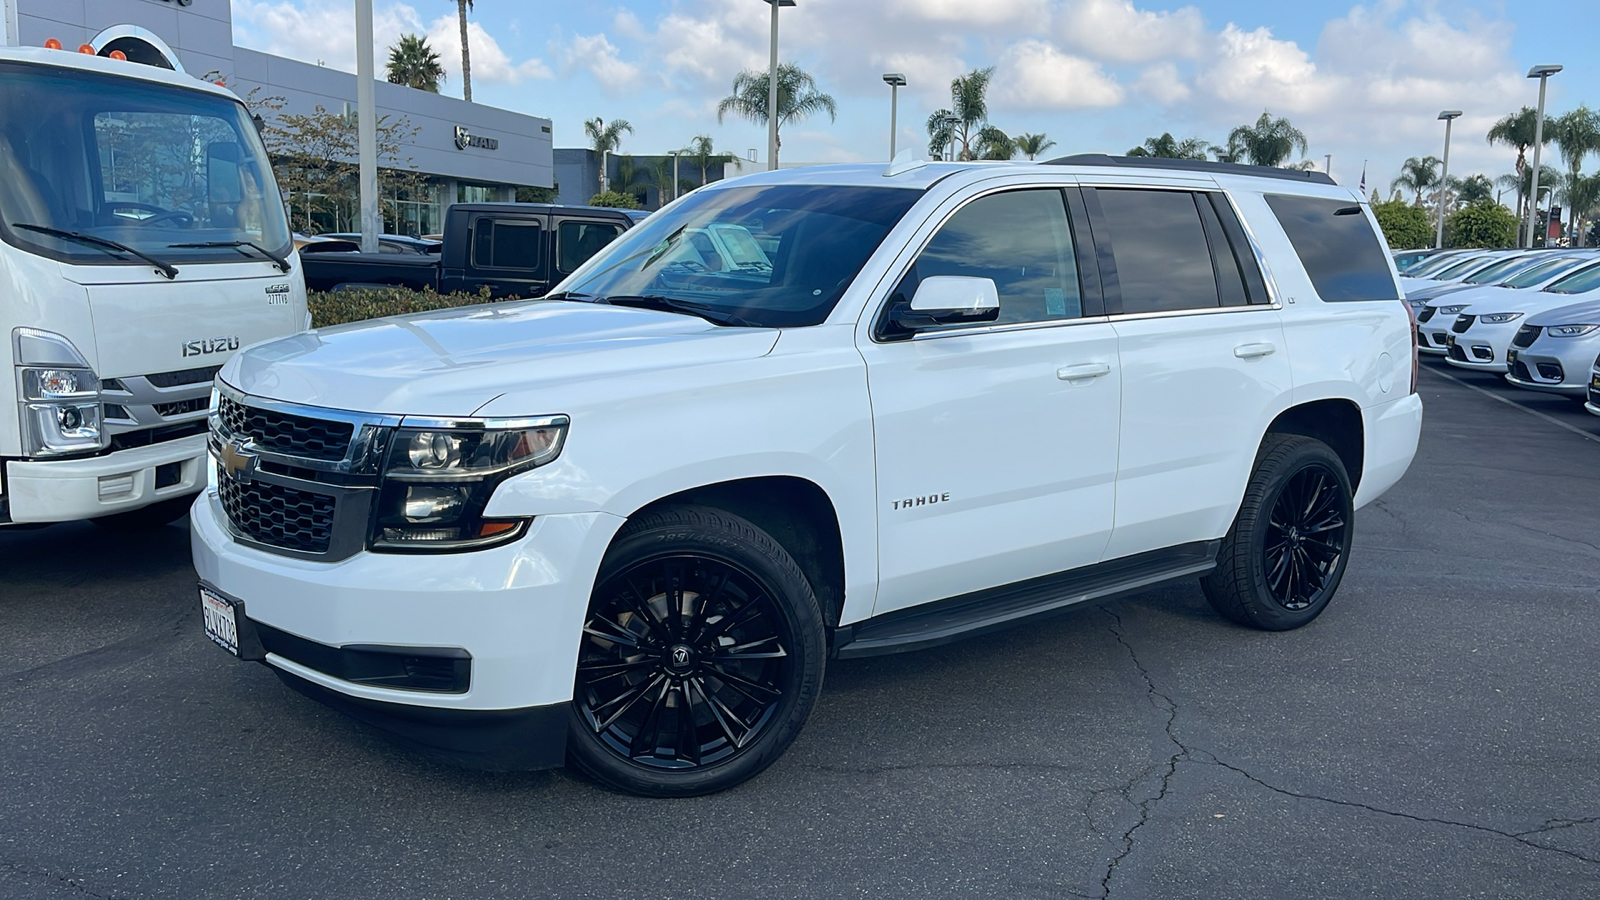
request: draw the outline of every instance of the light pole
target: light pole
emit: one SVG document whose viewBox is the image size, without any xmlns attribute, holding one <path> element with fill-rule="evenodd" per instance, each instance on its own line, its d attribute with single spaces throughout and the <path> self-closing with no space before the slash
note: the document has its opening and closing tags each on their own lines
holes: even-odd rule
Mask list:
<svg viewBox="0 0 1600 900">
<path fill-rule="evenodd" d="M 1331 154 L 1325 154 L 1325 173 L 1331 177 Z"/>
<path fill-rule="evenodd" d="M 944 119 L 949 137 L 948 145 L 949 147 L 949 161 L 955 161 L 956 157 L 955 144 L 955 134 L 954 130 L 956 126 L 960 121 L 959 117 L 952 115 L 947 115 Z"/>
<path fill-rule="evenodd" d="M 382 227 L 378 209 L 376 141 L 375 82 L 373 43 L 373 13 L 371 0 L 355 0 L 356 24 L 358 139 L 358 191 L 360 215 L 360 247 L 363 252 L 374 253 L 379 249 L 377 236 Z"/>
<path fill-rule="evenodd" d="M 1539 184 L 1540 162 L 1546 90 L 1548 77 L 1559 72 L 1564 68 L 1560 65 L 1549 64 L 1533 66 L 1527 74 L 1528 79 L 1537 78 L 1540 84 L 1534 151 L 1530 210 L 1528 215 L 1525 247 L 1532 248 L 1532 243 Z"/>
<path fill-rule="evenodd" d="M 1463 115 L 1461 110 L 1445 110 L 1438 113 L 1438 119 L 1446 122 L 1446 130 L 1443 159 L 1443 169 L 1440 181 L 1436 233 L 1436 248 L 1442 248 L 1445 212 L 1445 203 L 1448 186 L 1450 143 L 1453 120 Z"/>
<path fill-rule="evenodd" d="M 780 7 L 796 7 L 796 0 L 763 0 L 771 5 L 771 27 L 768 104 L 768 140 L 769 170 L 776 170 L 778 166 L 777 156 L 778 150 L 778 55 L 779 13 Z"/>
<path fill-rule="evenodd" d="M 670 151 L 673 158 L 672 197 L 674 201 L 677 200 L 680 181 L 679 176 L 679 162 L 681 154 L 683 151 L 681 149 Z"/>
<path fill-rule="evenodd" d="M 890 161 L 894 159 L 896 152 L 897 122 L 897 97 L 898 87 L 907 85 L 907 81 L 904 75 L 900 73 L 885 73 L 882 77 L 883 81 L 891 87 L 891 118 L 890 141 Z"/>
</svg>

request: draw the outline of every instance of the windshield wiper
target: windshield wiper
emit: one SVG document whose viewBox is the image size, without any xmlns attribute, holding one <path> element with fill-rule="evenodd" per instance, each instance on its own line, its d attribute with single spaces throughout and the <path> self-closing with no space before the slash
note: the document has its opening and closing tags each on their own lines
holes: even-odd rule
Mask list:
<svg viewBox="0 0 1600 900">
<path fill-rule="evenodd" d="M 44 226 L 24 223 L 13 223 L 12 227 L 44 234 L 63 239 L 75 240 L 105 249 L 130 254 L 152 265 L 169 280 L 175 279 L 179 271 L 176 267 L 119 242 L 87 234 Z"/>
<path fill-rule="evenodd" d="M 593 295 L 581 292 L 567 291 L 561 291 L 544 295 L 538 299 L 557 301 L 562 300 L 572 300 L 576 301 L 591 300 Z"/>
<path fill-rule="evenodd" d="M 716 309 L 708 305 L 659 295 L 615 295 L 597 299 L 593 302 L 615 305 L 684 313 L 698 316 L 718 325 L 740 327 L 760 327 L 745 319 Z"/>
<path fill-rule="evenodd" d="M 197 249 L 220 248 L 236 249 L 243 253 L 243 248 L 251 248 L 266 257 L 283 273 L 289 272 L 291 268 L 286 258 L 273 253 L 250 241 L 239 240 L 237 241 L 215 241 L 169 244 L 169 248 Z"/>
</svg>

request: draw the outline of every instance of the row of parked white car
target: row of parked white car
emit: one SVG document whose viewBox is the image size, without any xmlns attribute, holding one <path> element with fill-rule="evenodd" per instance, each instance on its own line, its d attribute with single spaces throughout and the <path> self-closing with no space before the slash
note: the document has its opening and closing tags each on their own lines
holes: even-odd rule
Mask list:
<svg viewBox="0 0 1600 900">
<path fill-rule="evenodd" d="M 1416 314 L 1420 352 L 1443 356 L 1451 366 L 1503 374 L 1510 384 L 1527 389 L 1565 395 L 1585 402 L 1586 410 L 1600 417 L 1600 250 L 1485 250 L 1409 251 L 1394 254 L 1407 299 Z"/>
</svg>

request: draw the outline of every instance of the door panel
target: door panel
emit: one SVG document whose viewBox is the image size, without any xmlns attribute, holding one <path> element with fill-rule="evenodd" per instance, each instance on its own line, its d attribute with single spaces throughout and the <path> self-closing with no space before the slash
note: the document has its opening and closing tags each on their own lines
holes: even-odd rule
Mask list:
<svg viewBox="0 0 1600 900">
<path fill-rule="evenodd" d="M 1007 192 L 974 199 L 943 224 L 889 298 L 889 305 L 907 302 L 920 278 L 943 274 L 994 279 L 1001 302 L 999 324 L 947 333 L 927 330 L 908 340 L 862 341 L 873 408 L 878 478 L 880 581 L 875 614 L 1098 562 L 1109 538 L 1114 504 L 1121 380 L 1116 334 L 1103 319 L 1082 317 L 1099 309 L 1099 296 L 1085 296 L 1063 196 L 1058 188 Z"/>
</svg>

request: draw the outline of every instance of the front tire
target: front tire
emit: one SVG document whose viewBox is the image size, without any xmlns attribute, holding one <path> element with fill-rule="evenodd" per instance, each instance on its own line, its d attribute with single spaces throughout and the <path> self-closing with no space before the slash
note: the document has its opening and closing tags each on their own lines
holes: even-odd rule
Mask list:
<svg viewBox="0 0 1600 900">
<path fill-rule="evenodd" d="M 1202 579 L 1203 592 L 1217 613 L 1238 624 L 1270 631 L 1284 631 L 1304 626 L 1321 614 L 1335 593 L 1345 571 L 1353 538 L 1354 506 L 1350 480 L 1340 457 L 1323 442 L 1299 435 L 1268 435 L 1262 446 L 1236 520 L 1223 541 L 1216 568 Z"/>
<path fill-rule="evenodd" d="M 775 761 L 801 731 L 821 688 L 826 650 L 823 620 L 810 584 L 788 553 L 770 536 L 746 520 L 719 510 L 685 505 L 632 520 L 617 537 L 601 565 L 584 625 L 573 696 L 568 755 L 577 767 L 610 787 L 643 796 L 684 797 L 719 792 L 750 779 Z"/>
</svg>

